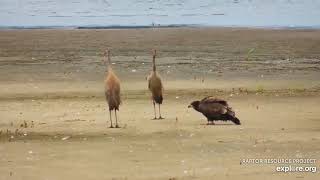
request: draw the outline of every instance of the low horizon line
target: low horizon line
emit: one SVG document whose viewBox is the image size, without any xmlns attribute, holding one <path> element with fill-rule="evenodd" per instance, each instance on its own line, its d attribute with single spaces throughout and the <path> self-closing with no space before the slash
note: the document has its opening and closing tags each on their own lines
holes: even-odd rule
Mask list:
<svg viewBox="0 0 320 180">
<path fill-rule="evenodd" d="M 168 25 L 89 25 L 77 26 L 69 25 L 71 26 L 57 25 L 52 25 L 26 26 L 12 26 L 0 25 L 0 30 L 13 29 L 141 29 L 162 28 L 182 28 L 184 27 L 189 28 L 187 27 L 194 28 L 245 28 L 260 29 L 258 28 L 265 29 L 320 29 L 320 25 L 310 26 L 282 26 L 278 25 L 266 26 L 256 26 L 228 25 L 211 25 L 189 24 L 170 24 Z"/>
</svg>

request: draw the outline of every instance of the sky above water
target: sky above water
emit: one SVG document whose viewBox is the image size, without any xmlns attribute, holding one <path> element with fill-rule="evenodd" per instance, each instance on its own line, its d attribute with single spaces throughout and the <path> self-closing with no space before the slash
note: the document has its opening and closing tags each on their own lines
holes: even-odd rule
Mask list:
<svg viewBox="0 0 320 180">
<path fill-rule="evenodd" d="M 165 26 L 168 25 L 192 25 L 215 26 L 234 26 L 257 27 L 320 27 L 320 0 L 0 0 L 0 26 L 4 27 L 13 26 L 22 26 L 26 27 L 39 26 L 148 26 L 154 24 Z"/>
</svg>

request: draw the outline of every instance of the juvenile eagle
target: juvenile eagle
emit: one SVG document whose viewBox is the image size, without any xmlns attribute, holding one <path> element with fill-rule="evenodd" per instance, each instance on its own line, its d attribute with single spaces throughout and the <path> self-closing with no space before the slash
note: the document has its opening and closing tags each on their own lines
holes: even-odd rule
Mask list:
<svg viewBox="0 0 320 180">
<path fill-rule="evenodd" d="M 220 99 L 212 97 L 213 96 L 209 96 L 199 101 L 193 101 L 188 107 L 188 108 L 192 108 L 191 107 L 197 111 L 202 113 L 207 118 L 208 124 L 214 124 L 213 121 L 219 121 L 217 120 L 227 121 L 229 120 L 238 125 L 240 125 L 241 124 L 239 119 L 235 116 L 235 113 L 225 100 Z"/>
</svg>

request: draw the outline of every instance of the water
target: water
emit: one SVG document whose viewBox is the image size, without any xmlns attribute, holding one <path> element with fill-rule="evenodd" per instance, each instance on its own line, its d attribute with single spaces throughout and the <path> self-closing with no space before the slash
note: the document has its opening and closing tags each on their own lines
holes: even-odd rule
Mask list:
<svg viewBox="0 0 320 180">
<path fill-rule="evenodd" d="M 82 26 L 86 27 L 105 26 L 143 26 L 158 25 L 162 26 L 175 25 L 191 25 L 214 26 L 234 26 L 257 27 L 309 27 L 320 28 L 320 0 L 218 0 L 0 0 L 0 27 L 38 27 L 58 26 L 77 27 Z"/>
</svg>

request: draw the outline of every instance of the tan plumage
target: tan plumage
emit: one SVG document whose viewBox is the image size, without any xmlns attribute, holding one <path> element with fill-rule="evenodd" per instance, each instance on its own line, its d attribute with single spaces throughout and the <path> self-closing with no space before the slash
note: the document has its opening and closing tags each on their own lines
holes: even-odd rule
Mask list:
<svg viewBox="0 0 320 180">
<path fill-rule="evenodd" d="M 119 105 L 121 104 L 120 91 L 120 81 L 113 71 L 111 65 L 110 55 L 110 51 L 108 50 L 106 50 L 104 56 L 105 56 L 105 60 L 108 65 L 108 69 L 105 80 L 105 95 L 107 103 L 108 103 L 110 116 L 110 124 L 111 122 L 110 128 L 113 128 L 111 113 L 113 109 L 115 111 L 116 125 L 115 127 L 118 128 L 117 115 L 116 111 L 119 111 Z"/>
<path fill-rule="evenodd" d="M 155 60 L 156 54 L 156 50 L 153 50 L 153 62 L 152 60 L 153 65 L 153 69 L 149 76 L 148 77 L 148 87 L 152 94 L 152 98 L 154 109 L 154 115 L 155 115 L 154 119 L 157 119 L 156 114 L 155 104 L 157 103 L 159 106 L 159 119 L 163 119 L 161 115 L 160 106 L 162 104 L 163 100 L 163 85 L 161 79 L 156 70 Z"/>
</svg>

